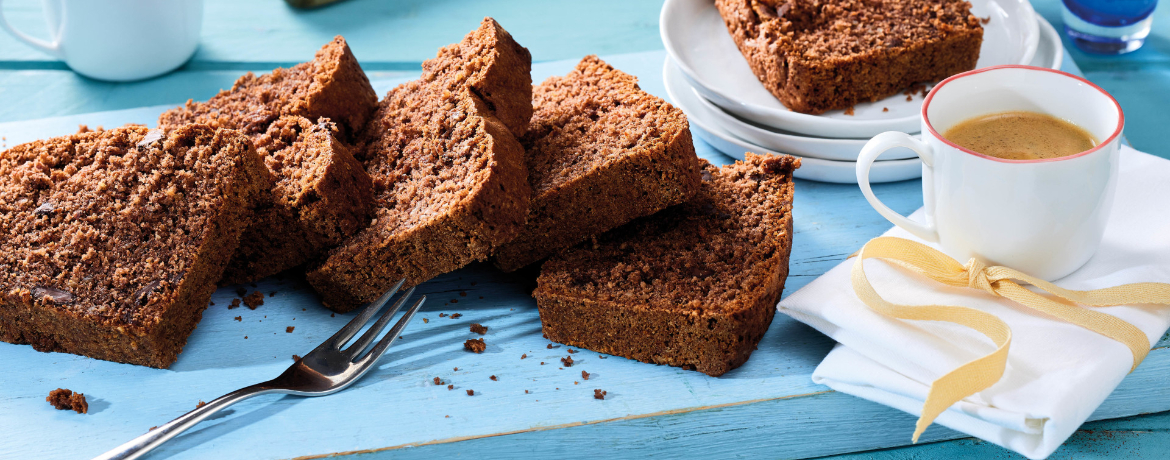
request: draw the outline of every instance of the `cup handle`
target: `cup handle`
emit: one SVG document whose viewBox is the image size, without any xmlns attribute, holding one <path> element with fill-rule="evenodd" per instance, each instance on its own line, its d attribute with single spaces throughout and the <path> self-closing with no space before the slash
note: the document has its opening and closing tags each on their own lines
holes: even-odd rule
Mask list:
<svg viewBox="0 0 1170 460">
<path fill-rule="evenodd" d="M 939 238 L 933 218 L 933 213 L 929 212 L 929 208 L 933 203 L 932 169 L 933 153 L 930 146 L 907 134 L 900 132 L 885 132 L 874 137 L 863 146 L 856 164 L 856 178 L 863 194 L 872 207 L 893 224 L 928 242 L 938 242 Z M 921 158 L 923 165 L 924 201 L 928 208 L 926 215 L 926 223 L 920 223 L 899 214 L 880 201 L 872 192 L 869 176 L 873 164 L 880 154 L 894 147 L 903 147 L 911 149 Z"/>
<path fill-rule="evenodd" d="M 55 40 L 51 43 L 25 34 L 15 29 L 7 20 L 3 13 L 3 1 L 0 0 L 0 28 L 5 30 L 17 39 L 32 47 L 44 52 L 59 59 L 63 59 L 59 41 Z"/>
</svg>

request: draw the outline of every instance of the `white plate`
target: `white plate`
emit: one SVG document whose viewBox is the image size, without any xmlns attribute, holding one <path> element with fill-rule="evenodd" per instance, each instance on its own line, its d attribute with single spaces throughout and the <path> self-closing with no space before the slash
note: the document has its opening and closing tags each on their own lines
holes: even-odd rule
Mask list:
<svg viewBox="0 0 1170 460">
<path fill-rule="evenodd" d="M 877 102 L 859 104 L 854 107 L 854 115 L 845 115 L 842 109 L 815 116 L 790 111 L 762 86 L 733 42 L 720 15 L 711 0 L 666 0 L 660 16 L 660 29 L 664 46 L 693 86 L 708 100 L 742 117 L 764 125 L 796 133 L 825 137 L 846 138 L 868 138 L 885 131 L 913 132 L 919 129 L 918 113 L 923 98 L 917 97 L 908 102 L 901 93 Z M 973 14 L 979 17 L 991 17 L 990 22 L 984 26 L 984 36 L 977 67 L 1005 64 L 1028 64 L 1035 53 L 1039 38 L 1039 27 L 1029 0 L 971 0 Z"/>
<path fill-rule="evenodd" d="M 853 162 L 868 139 L 840 139 L 805 136 L 766 127 L 738 117 L 716 106 L 699 95 L 692 98 L 686 96 L 685 92 L 698 92 L 686 83 L 685 77 L 676 65 L 667 65 L 664 70 L 664 83 L 677 86 L 670 90 L 679 95 L 681 100 L 675 105 L 684 106 L 704 105 L 712 117 L 708 122 L 719 125 L 738 138 L 763 147 L 804 157 Z M 1037 16 L 1041 33 L 1037 51 L 1029 65 L 1060 70 L 1064 53 L 1059 34 L 1044 18 Z M 881 160 L 913 158 L 915 154 L 907 149 L 892 149 L 881 156 Z"/>
<path fill-rule="evenodd" d="M 752 144 L 737 138 L 715 123 L 710 122 L 713 118 L 712 109 L 697 103 L 700 98 L 681 78 L 681 72 L 669 70 L 674 65 L 669 55 L 664 61 L 664 85 L 671 102 L 686 114 L 692 133 L 726 155 L 742 160 L 745 152 L 762 153 L 786 153 Z M 856 183 L 855 161 L 837 161 L 806 157 L 802 157 L 802 166 L 793 173 L 798 178 L 823 182 L 844 183 Z M 873 183 L 898 181 L 921 177 L 921 161 L 915 157 L 911 159 L 881 161 L 875 162 L 872 168 L 870 179 Z"/>
</svg>

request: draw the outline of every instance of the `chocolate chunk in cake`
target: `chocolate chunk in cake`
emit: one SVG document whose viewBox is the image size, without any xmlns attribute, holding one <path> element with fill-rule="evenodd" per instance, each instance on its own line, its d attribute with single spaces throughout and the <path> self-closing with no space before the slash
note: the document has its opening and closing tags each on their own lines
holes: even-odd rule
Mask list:
<svg viewBox="0 0 1170 460">
<path fill-rule="evenodd" d="M 970 13 L 971 4 L 963 0 L 843 0 L 831 2 L 801 2 L 785 0 L 715 0 L 716 5 L 734 41 L 761 83 L 789 109 L 798 112 L 816 114 L 890 96 L 917 82 L 936 81 L 975 68 L 984 34 L 979 19 Z"/>
<path fill-rule="evenodd" d="M 523 149 L 517 138 L 526 131 L 532 112 L 531 98 L 530 55 L 492 18 L 485 18 L 480 27 L 466 36 L 462 42 L 441 49 L 436 57 L 423 63 L 423 77 L 390 90 L 361 136 L 360 158 L 374 182 L 375 212 L 371 225 L 329 252 L 327 259 L 310 270 L 307 277 L 328 308 L 344 313 L 378 297 L 396 281 L 405 277 L 409 287 L 477 260 L 484 260 L 493 249 L 513 238 L 525 221 L 530 195 Z"/>
<path fill-rule="evenodd" d="M 600 236 L 594 244 L 584 244 L 550 258 L 543 266 L 534 295 L 538 303 L 543 333 L 548 339 L 570 345 L 647 362 L 683 367 L 718 376 L 746 361 L 771 322 L 787 276 L 792 233 L 793 170 L 799 167 L 800 160 L 789 156 L 748 155 L 744 161 L 719 168 L 705 165 L 705 179 L 698 194 L 686 203 L 633 222 Z"/>
<path fill-rule="evenodd" d="M 202 314 L 263 190 L 271 186 L 271 178 L 247 138 L 236 132 L 189 124 L 163 137 L 153 137 L 145 127 L 133 126 L 78 134 L 19 145 L 0 154 L 0 234 L 6 235 L 0 245 L 0 273 L 0 341 L 31 344 L 36 350 L 73 353 L 106 360 L 165 368 L 174 362 Z M 54 203 L 51 216 L 33 212 L 45 203 Z"/>
<path fill-rule="evenodd" d="M 637 78 L 615 69 L 595 56 L 587 56 L 568 75 L 551 77 L 533 90 L 533 120 L 523 140 L 533 195 L 528 212 L 528 222 L 516 238 L 495 251 L 495 265 L 507 271 L 518 269 L 638 217 L 651 214 L 684 201 L 695 193 L 699 186 L 699 161 L 695 154 L 687 119 L 680 109 L 639 89 Z"/>
</svg>

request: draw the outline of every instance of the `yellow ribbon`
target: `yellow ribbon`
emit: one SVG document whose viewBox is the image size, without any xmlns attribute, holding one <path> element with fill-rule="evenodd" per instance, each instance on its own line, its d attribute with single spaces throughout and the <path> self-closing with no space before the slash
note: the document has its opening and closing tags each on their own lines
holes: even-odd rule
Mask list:
<svg viewBox="0 0 1170 460">
<path fill-rule="evenodd" d="M 946 285 L 979 289 L 1011 300 L 1061 320 L 1077 325 L 1125 344 L 1133 354 L 1132 372 L 1146 356 L 1151 346 L 1146 334 L 1131 324 L 1116 317 L 1033 292 L 1021 286 L 1020 282 L 1035 286 L 1065 301 L 1092 307 L 1138 304 L 1170 305 L 1170 284 L 1156 283 L 1137 283 L 1086 291 L 1067 290 L 1007 267 L 985 265 L 973 258 L 964 266 L 943 253 L 916 242 L 894 237 L 879 237 L 870 241 L 857 253 L 851 276 L 854 291 L 868 307 L 887 317 L 910 320 L 943 321 L 959 324 L 975 330 L 988 337 L 998 347 L 995 351 L 965 364 L 932 382 L 913 436 L 914 443 L 936 417 L 953 404 L 994 384 L 1003 376 L 1012 334 L 1009 326 L 996 316 L 977 309 L 959 306 L 933 305 L 910 306 L 888 302 L 877 293 L 866 277 L 863 264 L 866 259 L 880 259 L 910 269 Z"/>
</svg>

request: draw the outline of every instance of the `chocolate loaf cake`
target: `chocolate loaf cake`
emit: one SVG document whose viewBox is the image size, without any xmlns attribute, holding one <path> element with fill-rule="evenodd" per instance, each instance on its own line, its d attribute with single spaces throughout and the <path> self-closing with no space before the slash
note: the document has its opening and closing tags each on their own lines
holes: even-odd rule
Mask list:
<svg viewBox="0 0 1170 460">
<path fill-rule="evenodd" d="M 587 56 L 565 77 L 551 77 L 533 90 L 534 115 L 524 138 L 530 183 L 533 189 L 527 224 L 516 238 L 495 251 L 495 265 L 507 271 L 515 270 L 634 219 L 682 202 L 698 191 L 700 162 L 695 154 L 687 120 L 682 111 L 638 88 L 636 78 L 613 68 L 595 56 Z"/>
<path fill-rule="evenodd" d="M 238 251 L 225 273 L 223 284 L 250 282 L 308 262 L 366 225 L 371 214 L 373 201 L 371 180 L 345 143 L 369 118 L 377 105 L 377 96 L 343 38 L 339 36 L 316 53 L 312 61 L 258 76 L 249 73 L 238 80 L 230 90 L 223 91 L 206 102 L 191 102 L 162 114 L 159 119 L 160 129 L 169 130 L 190 123 L 201 123 L 241 131 L 250 137 L 278 182 L 259 211 L 252 227 L 244 235 Z"/>
<path fill-rule="evenodd" d="M 390 90 L 362 134 L 359 156 L 374 181 L 375 213 L 371 225 L 329 252 L 327 259 L 308 271 L 308 280 L 322 297 L 326 306 L 337 311 L 349 311 L 363 302 L 373 300 L 403 276 L 411 286 L 488 256 L 493 249 L 513 238 L 525 222 L 530 196 L 523 148 L 517 139 L 526 129 L 532 113 L 531 56 L 494 20 L 486 17 L 479 28 L 466 36 L 462 42 L 441 49 L 435 58 L 424 62 L 422 78 Z"/>
<path fill-rule="evenodd" d="M 37 350 L 80 354 L 100 359 L 164 368 L 174 362 L 202 314 L 262 192 L 271 186 L 270 175 L 246 137 L 236 132 L 190 124 L 167 135 L 138 126 L 72 135 L 19 145 L 0 154 L 0 233 L 7 237 L 0 241 L 0 341 L 31 344 Z"/>
<path fill-rule="evenodd" d="M 835 109 L 844 109 L 861 102 L 875 101 L 894 94 L 915 83 L 936 81 L 974 68 L 979 56 L 983 31 L 978 18 L 971 14 L 969 2 L 961 0 L 847 0 L 832 2 L 800 2 L 784 0 L 715 0 L 716 5 L 733 39 L 762 84 L 789 109 L 798 112 L 816 114 Z"/>
<path fill-rule="evenodd" d="M 221 284 L 250 282 L 305 263 L 336 245 L 368 224 L 373 208 L 372 182 L 349 148 L 337 139 L 338 128 L 325 117 L 315 123 L 303 117 L 285 116 L 272 123 L 266 132 L 255 140 L 256 149 L 278 181 L 259 208 L 241 243 L 224 274 Z"/>
<path fill-rule="evenodd" d="M 543 263 L 534 296 L 537 300 L 544 336 L 553 341 L 652 363 L 678 366 L 717 376 L 745 363 L 770 324 L 785 283 L 792 240 L 793 170 L 799 167 L 801 160 L 791 157 L 759 156 L 748 153 L 745 161 L 718 168 L 705 164 L 700 191 L 688 202 L 636 220 L 577 247 L 562 252 Z"/>
</svg>

